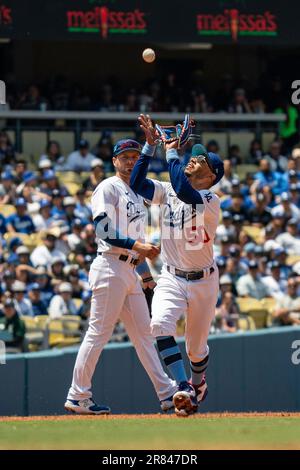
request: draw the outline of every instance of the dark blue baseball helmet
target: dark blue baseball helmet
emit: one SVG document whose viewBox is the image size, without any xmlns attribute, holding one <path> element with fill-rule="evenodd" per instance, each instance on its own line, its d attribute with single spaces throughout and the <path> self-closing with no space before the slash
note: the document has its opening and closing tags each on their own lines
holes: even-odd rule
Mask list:
<svg viewBox="0 0 300 470">
<path fill-rule="evenodd" d="M 131 139 L 123 139 L 118 141 L 115 145 L 113 149 L 113 156 L 115 157 L 121 153 L 127 151 L 136 151 L 140 154 L 142 149 L 140 144 L 136 141 Z"/>
<path fill-rule="evenodd" d="M 224 165 L 222 159 L 216 154 L 211 152 L 207 152 L 206 148 L 201 144 L 195 144 L 192 149 L 192 157 L 203 156 L 204 156 L 212 172 L 215 174 L 216 178 L 214 182 L 213 183 L 214 185 L 218 183 L 220 181 L 224 174 Z"/>
</svg>

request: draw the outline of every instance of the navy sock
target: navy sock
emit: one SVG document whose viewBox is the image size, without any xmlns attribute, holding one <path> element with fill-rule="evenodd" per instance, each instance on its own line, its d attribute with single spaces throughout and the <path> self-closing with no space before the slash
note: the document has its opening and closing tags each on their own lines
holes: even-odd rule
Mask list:
<svg viewBox="0 0 300 470">
<path fill-rule="evenodd" d="M 199 385 L 201 382 L 203 378 L 206 368 L 207 370 L 209 359 L 209 355 L 207 355 L 202 361 L 198 362 L 194 362 L 190 361 L 191 375 L 192 383 L 195 385 Z"/>
<path fill-rule="evenodd" d="M 187 381 L 187 378 L 180 350 L 173 336 L 164 336 L 162 337 L 157 337 L 157 343 L 158 349 L 163 360 L 175 381 L 178 383 Z"/>
</svg>

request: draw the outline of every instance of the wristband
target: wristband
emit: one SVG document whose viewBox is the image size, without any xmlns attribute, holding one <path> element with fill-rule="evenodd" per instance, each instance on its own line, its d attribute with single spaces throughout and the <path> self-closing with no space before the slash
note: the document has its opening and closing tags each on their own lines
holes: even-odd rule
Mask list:
<svg viewBox="0 0 300 470">
<path fill-rule="evenodd" d="M 153 281 L 153 277 L 151 276 L 144 278 L 143 281 L 145 283 L 152 281 Z"/>
</svg>

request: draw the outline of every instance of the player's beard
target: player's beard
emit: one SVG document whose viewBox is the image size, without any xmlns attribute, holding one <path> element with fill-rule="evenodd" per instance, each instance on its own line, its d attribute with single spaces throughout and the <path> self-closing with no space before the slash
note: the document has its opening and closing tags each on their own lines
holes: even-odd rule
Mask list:
<svg viewBox="0 0 300 470">
<path fill-rule="evenodd" d="M 186 169 L 185 168 L 184 173 L 187 177 L 190 177 L 191 176 L 191 172 L 188 170 Z"/>
</svg>

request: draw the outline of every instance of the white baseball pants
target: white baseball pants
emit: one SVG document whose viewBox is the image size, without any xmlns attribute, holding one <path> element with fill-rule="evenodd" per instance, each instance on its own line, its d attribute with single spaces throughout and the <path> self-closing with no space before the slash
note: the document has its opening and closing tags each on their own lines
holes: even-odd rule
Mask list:
<svg viewBox="0 0 300 470">
<path fill-rule="evenodd" d="M 155 290 L 152 303 L 152 311 L 151 330 L 154 337 L 163 336 L 176 336 L 176 323 L 183 314 L 186 318 L 185 335 L 187 355 L 192 362 L 199 362 L 206 357 L 209 352 L 207 341 L 211 323 L 214 318 L 219 286 L 218 279 L 218 268 L 214 266 L 215 271 L 211 274 L 200 280 L 196 281 L 188 281 L 183 278 L 178 277 L 168 272 L 164 265 Z"/>
<path fill-rule="evenodd" d="M 89 275 L 89 283 L 92 290 L 91 313 L 88 330 L 78 352 L 73 374 L 73 380 L 68 395 L 69 399 L 79 400 L 92 397 L 91 382 L 97 362 L 104 347 L 110 339 L 116 322 L 121 319 L 134 346 L 141 362 L 149 376 L 160 400 L 170 397 L 176 390 L 176 384 L 164 372 L 154 345 L 154 340 L 150 328 L 150 318 L 146 301 L 136 273 L 132 266 L 127 262 L 120 261 L 116 255 L 103 255 L 96 258 L 92 264 Z"/>
</svg>

